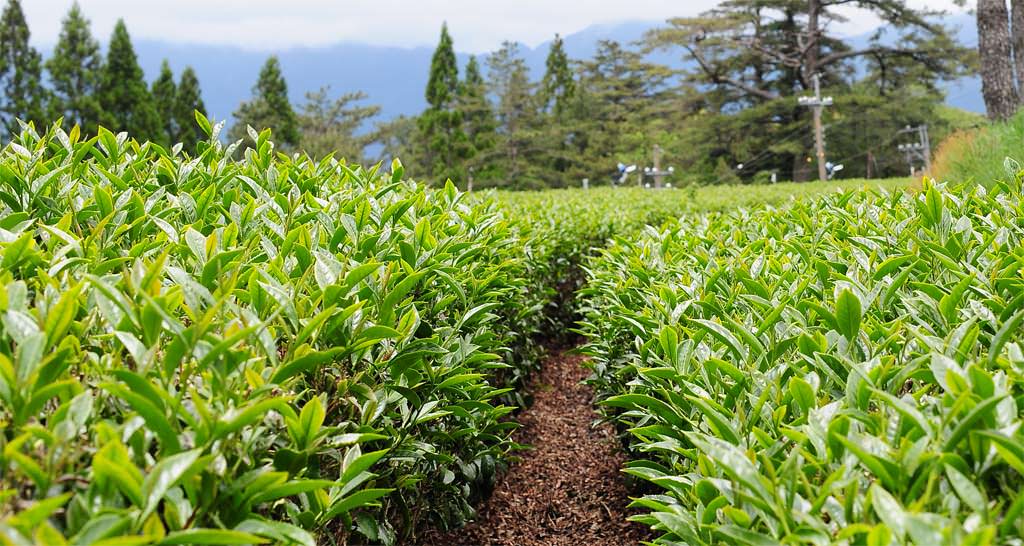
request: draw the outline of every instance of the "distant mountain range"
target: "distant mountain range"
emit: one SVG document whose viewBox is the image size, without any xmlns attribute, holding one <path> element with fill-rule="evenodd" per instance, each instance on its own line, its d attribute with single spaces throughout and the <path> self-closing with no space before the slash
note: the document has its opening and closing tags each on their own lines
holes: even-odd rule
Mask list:
<svg viewBox="0 0 1024 546">
<path fill-rule="evenodd" d="M 406 48 L 374 46 L 355 43 L 342 43 L 322 48 L 296 48 L 278 51 L 252 51 L 234 47 L 172 43 L 137 39 L 135 44 L 140 62 L 148 78 L 155 79 L 162 61 L 166 57 L 177 75 L 186 65 L 191 65 L 199 76 L 207 109 L 216 119 L 228 119 L 241 101 L 249 98 L 261 66 L 269 54 L 278 54 L 293 102 L 302 103 L 306 92 L 329 86 L 333 95 L 360 90 L 368 94 L 367 103 L 382 106 L 381 120 L 419 113 L 425 108 L 424 92 L 433 47 Z M 647 30 L 662 25 L 662 21 L 634 21 L 615 24 L 596 25 L 563 37 L 568 55 L 576 59 L 592 57 L 599 39 L 607 39 L 628 43 L 640 39 Z M 947 102 L 953 106 L 976 112 L 984 112 L 979 78 L 966 78 L 949 85 Z M 532 48 L 521 45 L 521 51 L 535 78 L 541 77 L 550 42 Z M 962 44 L 976 44 L 976 33 L 973 21 L 968 15 L 951 18 L 951 23 L 957 26 Z M 684 66 L 677 52 L 656 52 L 650 57 L 653 61 L 677 67 Z M 461 52 L 457 57 L 463 67 L 470 55 Z M 854 43 L 866 41 L 866 37 L 852 38 Z"/>
</svg>

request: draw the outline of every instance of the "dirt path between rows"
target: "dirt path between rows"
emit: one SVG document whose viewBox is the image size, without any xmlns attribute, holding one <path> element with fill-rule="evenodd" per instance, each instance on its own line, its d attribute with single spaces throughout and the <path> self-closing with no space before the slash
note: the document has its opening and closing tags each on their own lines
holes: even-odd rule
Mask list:
<svg viewBox="0 0 1024 546">
<path fill-rule="evenodd" d="M 428 533 L 417 542 L 422 546 L 614 546 L 635 545 L 650 536 L 644 527 L 627 521 L 629 501 L 625 475 L 620 471 L 625 458 L 618 446 L 611 426 L 593 426 L 596 415 L 593 410 L 591 389 L 579 383 L 588 375 L 579 356 L 555 352 L 546 362 L 533 383 L 534 404 L 519 415 L 518 420 L 522 425 L 514 437 L 517 442 L 530 445 L 532 449 L 520 453 L 521 461 L 513 465 L 497 486 L 491 498 L 480 507 L 477 520 L 464 528 L 444 533 Z"/>
</svg>

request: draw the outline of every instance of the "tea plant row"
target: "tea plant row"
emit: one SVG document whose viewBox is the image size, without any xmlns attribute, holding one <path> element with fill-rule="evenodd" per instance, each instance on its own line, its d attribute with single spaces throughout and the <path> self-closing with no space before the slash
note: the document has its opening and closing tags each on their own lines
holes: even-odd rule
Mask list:
<svg viewBox="0 0 1024 546">
<path fill-rule="evenodd" d="M 607 415 L 627 431 L 634 458 L 626 470 L 656 490 L 634 503 L 645 513 L 636 518 L 661 532 L 657 544 L 1011 544 L 1024 535 L 1024 437 L 1021 432 L 1024 377 L 1024 198 L 1019 179 L 990 187 L 930 185 L 917 192 L 847 191 L 778 208 L 687 215 L 675 224 L 645 230 L 639 238 L 620 238 L 590 263 L 584 324 L 596 385 Z"/>
<path fill-rule="evenodd" d="M 55 128 L 41 137 L 27 130 L 0 155 L 0 196 L 2 200 L 0 289 L 0 542 L 7 544 L 188 544 L 315 543 L 319 534 L 344 543 L 351 532 L 364 541 L 393 543 L 417 521 L 459 522 L 471 513 L 470 503 L 487 488 L 512 445 L 508 383 L 531 365 L 542 299 L 515 228 L 491 201 L 469 201 L 450 185 L 435 192 L 405 180 L 398 162 L 389 173 L 275 154 L 265 132 L 239 162 L 213 136 L 194 158 L 105 132 L 88 141 Z"/>
</svg>

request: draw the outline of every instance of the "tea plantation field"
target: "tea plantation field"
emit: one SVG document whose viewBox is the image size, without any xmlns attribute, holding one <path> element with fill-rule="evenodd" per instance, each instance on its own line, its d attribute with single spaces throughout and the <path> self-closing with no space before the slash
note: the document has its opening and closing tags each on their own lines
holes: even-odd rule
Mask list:
<svg viewBox="0 0 1024 546">
<path fill-rule="evenodd" d="M 983 188 L 892 180 L 660 191 L 623 188 L 463 195 L 452 184 L 430 189 L 407 178 L 400 163 L 370 168 L 275 153 L 267 132 L 245 153 L 223 146 L 207 124 L 211 139 L 188 154 L 103 131 L 91 140 L 53 128 L 43 136 L 27 130 L 0 155 L 0 544 L 401 544 L 426 526 L 455 527 L 470 519 L 517 447 L 510 437 L 525 380 L 539 365 L 543 342 L 575 330 L 584 334 L 600 405 L 630 444 L 629 473 L 647 484 L 636 518 L 657 530 L 658 544 L 863 544 L 1012 543 L 1022 536 L 1024 449 L 1020 430 L 1024 360 L 1024 224 L 1020 178 Z"/>
</svg>

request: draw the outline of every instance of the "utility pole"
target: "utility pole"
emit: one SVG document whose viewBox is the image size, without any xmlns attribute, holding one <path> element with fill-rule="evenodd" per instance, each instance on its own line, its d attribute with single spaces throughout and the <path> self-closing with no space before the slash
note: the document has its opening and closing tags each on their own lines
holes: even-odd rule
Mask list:
<svg viewBox="0 0 1024 546">
<path fill-rule="evenodd" d="M 655 144 L 652 151 L 653 167 L 653 171 L 656 172 L 660 171 L 660 164 L 662 149 L 659 144 Z M 655 176 L 655 187 L 660 189 L 661 185 L 661 181 L 660 177 Z"/>
<path fill-rule="evenodd" d="M 927 125 L 921 125 L 916 127 L 908 126 L 897 133 L 898 135 L 916 133 L 917 141 L 915 142 L 898 145 L 897 149 L 904 154 L 905 158 L 911 169 L 911 177 L 915 174 L 916 170 L 914 164 L 915 159 L 920 160 L 924 166 L 924 172 L 931 172 L 931 151 Z"/>
<path fill-rule="evenodd" d="M 930 142 L 927 125 L 921 125 L 920 127 L 921 141 L 924 147 L 924 155 L 926 172 L 931 173 L 931 151 Z"/>
<path fill-rule="evenodd" d="M 813 74 L 814 93 L 814 97 L 801 97 L 797 100 L 801 106 L 811 107 L 813 112 L 816 152 L 818 167 L 819 180 L 823 182 L 827 180 L 828 174 L 826 168 L 825 153 L 824 130 L 822 122 L 822 116 L 823 108 L 832 105 L 833 101 L 832 97 L 821 97 L 820 88 L 820 78 L 818 74 Z"/>
<path fill-rule="evenodd" d="M 675 172 L 673 167 L 669 167 L 667 171 L 660 168 L 661 160 L 661 155 L 663 151 L 660 145 L 654 144 L 652 157 L 653 161 L 653 168 L 649 167 L 644 167 L 644 175 L 649 176 L 654 179 L 654 188 L 663 188 L 663 178 L 671 175 Z"/>
</svg>

